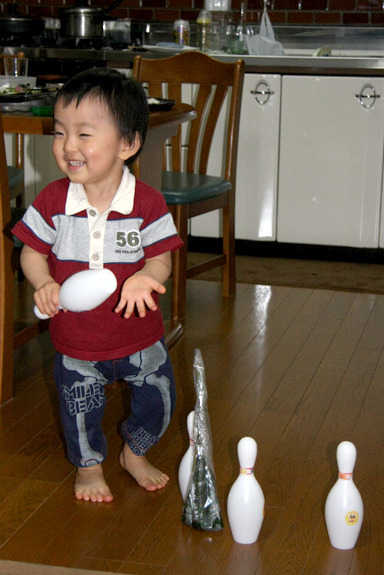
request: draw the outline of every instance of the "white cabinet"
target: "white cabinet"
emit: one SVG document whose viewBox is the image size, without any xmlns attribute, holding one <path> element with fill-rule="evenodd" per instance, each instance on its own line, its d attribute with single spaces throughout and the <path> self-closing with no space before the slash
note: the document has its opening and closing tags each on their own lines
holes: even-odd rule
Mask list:
<svg viewBox="0 0 384 575">
<path fill-rule="evenodd" d="M 277 233 L 278 242 L 287 242 L 369 248 L 378 247 L 383 161 L 384 93 L 384 79 L 359 77 L 333 77 L 283 76 L 282 89 Z M 374 94 L 381 96 L 375 100 Z"/>
<path fill-rule="evenodd" d="M 236 190 L 236 238 L 251 240 L 276 240 L 276 213 L 279 147 L 280 104 L 281 76 L 273 75 L 246 74 L 244 84 L 242 100 L 238 154 Z"/>
<path fill-rule="evenodd" d="M 241 108 L 236 185 L 236 216 L 235 227 L 237 239 L 254 240 L 276 240 L 276 215 L 279 139 L 281 77 L 277 75 L 245 74 Z M 194 236 L 217 237 L 221 236 L 219 219 L 217 213 L 213 213 L 194 218 L 191 224 L 191 232 Z M 213 143 L 214 154 L 209 158 L 208 173 L 218 175 L 222 173 L 222 148 L 225 113 L 219 120 Z"/>
</svg>

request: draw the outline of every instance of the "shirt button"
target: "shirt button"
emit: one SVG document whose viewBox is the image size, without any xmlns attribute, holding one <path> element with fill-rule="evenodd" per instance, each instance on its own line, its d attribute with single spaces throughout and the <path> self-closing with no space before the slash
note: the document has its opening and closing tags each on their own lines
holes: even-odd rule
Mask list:
<svg viewBox="0 0 384 575">
<path fill-rule="evenodd" d="M 100 258 L 99 254 L 96 253 L 92 255 L 92 260 L 94 261 L 98 261 Z"/>
<path fill-rule="evenodd" d="M 96 239 L 100 239 L 101 235 L 102 234 L 98 231 L 96 231 L 93 233 L 93 237 Z"/>
<path fill-rule="evenodd" d="M 93 217 L 96 215 L 96 211 L 94 210 L 89 210 L 89 215 Z"/>
</svg>

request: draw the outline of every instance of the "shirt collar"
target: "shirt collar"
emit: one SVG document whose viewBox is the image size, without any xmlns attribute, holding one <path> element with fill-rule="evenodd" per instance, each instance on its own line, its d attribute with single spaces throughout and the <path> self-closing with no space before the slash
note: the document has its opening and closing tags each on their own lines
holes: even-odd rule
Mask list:
<svg viewBox="0 0 384 575">
<path fill-rule="evenodd" d="M 126 215 L 130 214 L 133 208 L 135 192 L 135 178 L 126 166 L 124 166 L 121 182 L 113 199 L 108 212 L 112 211 L 116 211 Z M 65 215 L 73 215 L 82 211 L 92 208 L 89 202 L 84 186 L 81 184 L 70 182 L 67 195 L 65 211 Z"/>
</svg>

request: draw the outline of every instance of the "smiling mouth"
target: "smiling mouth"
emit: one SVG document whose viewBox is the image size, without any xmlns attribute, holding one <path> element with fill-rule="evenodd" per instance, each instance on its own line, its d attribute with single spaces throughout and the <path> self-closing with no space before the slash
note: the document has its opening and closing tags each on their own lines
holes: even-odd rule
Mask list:
<svg viewBox="0 0 384 575">
<path fill-rule="evenodd" d="M 73 167 L 77 167 L 81 166 L 85 164 L 85 162 L 79 161 L 68 161 L 69 165 Z"/>
</svg>

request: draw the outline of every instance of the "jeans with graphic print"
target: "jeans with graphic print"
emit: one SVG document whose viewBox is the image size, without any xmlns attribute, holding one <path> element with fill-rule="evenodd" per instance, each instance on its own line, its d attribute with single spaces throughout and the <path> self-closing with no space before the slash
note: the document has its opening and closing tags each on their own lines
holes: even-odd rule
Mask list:
<svg viewBox="0 0 384 575">
<path fill-rule="evenodd" d="M 131 404 L 131 412 L 122 425 L 121 430 L 124 439 L 135 455 L 143 456 L 151 446 L 158 442 L 168 426 L 174 409 L 176 397 L 174 375 L 166 346 L 163 338 L 152 346 L 125 358 L 105 361 L 85 361 L 72 358 L 57 352 L 55 359 L 55 380 L 59 397 L 60 411 L 67 447 L 68 459 L 77 467 L 89 467 L 102 462 L 107 454 L 107 444 L 102 428 L 102 421 L 106 401 L 104 385 L 120 380 L 125 380 L 130 388 Z"/>
</svg>

